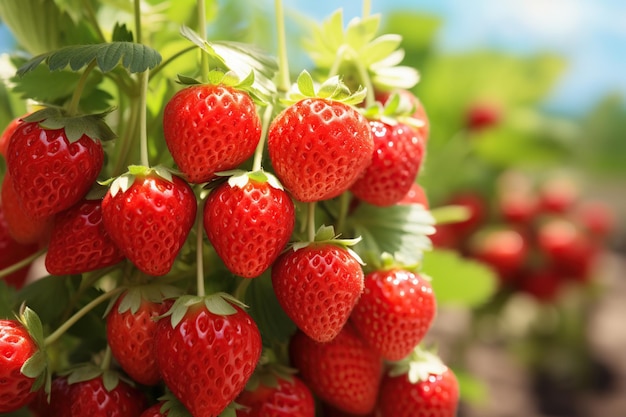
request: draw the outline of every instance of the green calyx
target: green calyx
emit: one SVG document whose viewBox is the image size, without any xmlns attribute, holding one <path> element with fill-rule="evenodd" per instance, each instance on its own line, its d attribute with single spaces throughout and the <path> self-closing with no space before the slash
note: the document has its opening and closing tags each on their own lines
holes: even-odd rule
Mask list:
<svg viewBox="0 0 626 417">
<path fill-rule="evenodd" d="M 178 297 L 169 310 L 158 318 L 170 317 L 171 326 L 174 328 L 183 320 L 190 308 L 203 305 L 211 314 L 226 316 L 236 314 L 238 310 L 233 306 L 235 305 L 243 309 L 248 307 L 242 302 L 228 293 L 220 292 L 206 296 L 186 295 Z"/>
<path fill-rule="evenodd" d="M 112 298 L 107 306 L 103 317 L 107 316 L 117 301 L 120 300 L 118 308 L 118 313 L 124 313 L 128 311 L 133 315 L 137 313 L 141 305 L 144 300 L 155 303 L 160 303 L 164 300 L 170 298 L 174 298 L 180 295 L 181 291 L 176 287 L 169 285 L 158 283 L 145 284 L 128 287 L 125 291 Z"/>
<path fill-rule="evenodd" d="M 140 165 L 130 165 L 127 172 L 116 178 L 112 178 L 102 182 L 100 184 L 109 186 L 111 195 L 114 197 L 120 192 L 126 192 L 134 183 L 136 179 L 154 175 L 160 177 L 169 182 L 173 182 L 173 171 L 165 166 L 148 167 Z"/>
<path fill-rule="evenodd" d="M 163 403 L 159 411 L 160 411 L 162 415 L 166 415 L 169 417 L 192 417 L 191 413 L 187 410 L 183 404 L 170 391 L 166 389 L 166 393 L 157 399 Z"/>
<path fill-rule="evenodd" d="M 274 352 L 270 349 L 264 348 L 255 371 L 247 383 L 245 389 L 252 392 L 259 388 L 261 385 L 266 387 L 277 388 L 280 380 L 285 380 L 293 384 L 293 377 L 298 371 L 295 369 L 279 363 Z"/>
<path fill-rule="evenodd" d="M 390 125 L 394 125 L 398 123 L 402 123 L 417 129 L 425 126 L 425 121 L 412 117 L 417 107 L 406 97 L 394 91 L 384 105 L 378 101 L 360 112 L 369 120 L 377 120 Z"/>
<path fill-rule="evenodd" d="M 47 107 L 37 111 L 24 118 L 26 122 L 37 122 L 41 128 L 49 130 L 64 129 L 66 137 L 70 143 L 76 142 L 84 135 L 95 141 L 107 141 L 115 139 L 116 135 L 104 120 L 104 119 L 113 109 L 108 110 L 102 113 L 88 115 L 70 116 L 63 109 L 55 107 Z"/>
<path fill-rule="evenodd" d="M 403 375 L 407 375 L 410 382 L 414 384 L 427 380 L 430 375 L 440 375 L 447 371 L 447 367 L 436 353 L 417 346 L 407 357 L 397 362 L 393 362 L 389 371 L 389 375 L 393 377 Z"/>
<path fill-rule="evenodd" d="M 131 386 L 135 386 L 135 383 L 131 380 L 123 376 L 119 372 L 103 368 L 91 363 L 80 363 L 58 374 L 62 376 L 67 376 L 67 381 L 69 385 L 89 381 L 98 378 L 102 378 L 102 383 L 105 389 L 109 392 L 115 389 L 122 380 Z"/>
<path fill-rule="evenodd" d="M 361 237 L 350 239 L 341 239 L 339 235 L 336 234 L 333 226 L 322 225 L 318 228 L 313 241 L 309 241 L 295 242 L 290 245 L 293 251 L 299 250 L 314 244 L 318 245 L 321 244 L 331 244 L 345 248 L 361 265 L 365 265 L 361 258 L 351 247 L 356 245 L 361 241 Z"/>
<path fill-rule="evenodd" d="M 276 176 L 261 169 L 256 171 L 232 170 L 219 172 L 214 175 L 221 177 L 227 177 L 229 186 L 233 188 L 242 188 L 246 186 L 250 180 L 260 183 L 267 183 L 272 187 L 276 189 L 283 190 L 284 188 Z"/>
<path fill-rule="evenodd" d="M 36 352 L 22 365 L 21 373 L 27 377 L 36 379 L 30 391 L 38 391 L 43 385 L 47 393 L 50 393 L 51 377 L 48 367 L 48 359 L 45 347 L 43 328 L 42 322 L 37 314 L 32 310 L 23 304 L 16 318 L 26 329 L 38 348 Z"/>
<path fill-rule="evenodd" d="M 360 103 L 365 99 L 367 92 L 365 88 L 360 87 L 354 92 L 343 82 L 339 76 L 334 76 L 325 81 L 321 84 L 316 84 L 308 71 L 303 70 L 298 77 L 296 83 L 288 93 L 285 99 L 281 100 L 286 105 L 292 104 L 307 98 L 320 98 L 344 103 L 350 105 L 355 105 Z"/>
</svg>

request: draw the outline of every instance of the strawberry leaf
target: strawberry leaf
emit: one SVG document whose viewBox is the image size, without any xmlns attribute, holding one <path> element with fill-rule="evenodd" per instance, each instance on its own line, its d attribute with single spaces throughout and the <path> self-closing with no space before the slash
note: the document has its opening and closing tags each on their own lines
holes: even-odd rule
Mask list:
<svg viewBox="0 0 626 417">
<path fill-rule="evenodd" d="M 89 381 L 96 378 L 102 376 L 103 370 L 96 366 L 90 363 L 84 363 L 76 366 L 61 374 L 64 375 L 68 375 L 67 380 L 68 384 L 73 384 L 81 382 Z"/>
<path fill-rule="evenodd" d="M 68 117 L 62 109 L 54 107 L 46 107 L 27 116 L 24 120 L 28 122 L 38 122 L 41 127 L 45 129 L 64 129 L 66 137 L 70 143 L 76 142 L 84 135 L 93 140 L 108 141 L 117 138 L 115 134 L 104 120 L 104 119 L 113 109 L 97 114 L 74 116 Z"/>
<path fill-rule="evenodd" d="M 21 373 L 30 378 L 36 378 L 44 373 L 47 367 L 47 359 L 45 354 L 42 350 L 37 350 L 29 359 L 25 361 L 21 368 Z"/>
<path fill-rule="evenodd" d="M 35 57 L 18 69 L 17 75 L 21 76 L 28 72 L 33 70 L 42 63 L 47 63 L 51 72 L 69 67 L 73 71 L 78 71 L 95 60 L 98 67 L 104 73 L 111 71 L 120 64 L 131 73 L 139 73 L 155 67 L 161 62 L 162 58 L 157 51 L 145 45 L 129 42 L 117 42 L 83 45 L 74 45 L 65 47 L 52 52 L 45 53 Z"/>
<path fill-rule="evenodd" d="M 109 370 L 105 370 L 102 374 L 102 382 L 105 389 L 110 392 L 111 391 L 116 388 L 119 383 L 120 379 L 120 377 L 118 373 L 114 371 Z"/>
<path fill-rule="evenodd" d="M 116 22 L 112 32 L 112 40 L 119 42 L 133 42 L 133 33 L 127 28 L 126 24 L 121 24 L 118 22 Z"/>
</svg>

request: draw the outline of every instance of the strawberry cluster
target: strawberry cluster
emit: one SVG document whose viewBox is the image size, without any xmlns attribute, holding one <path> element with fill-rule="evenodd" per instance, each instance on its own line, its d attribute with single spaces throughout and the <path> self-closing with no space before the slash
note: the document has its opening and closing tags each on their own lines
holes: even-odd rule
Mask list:
<svg viewBox="0 0 626 417">
<path fill-rule="evenodd" d="M 254 67 L 248 68 L 250 77 L 242 79 L 220 55 L 222 66 L 204 75 L 204 82 L 178 86 L 165 103 L 159 138 L 142 138 L 142 164 L 124 163 L 127 172 L 102 179 L 119 152 L 103 143 L 115 136 L 107 123 L 108 113 L 81 116 L 72 109 L 48 107 L 24 116 L 7 128 L 0 142 L 7 169 L 3 178 L 0 211 L 0 267 L 7 284 L 22 288 L 34 257 L 43 256 L 46 280 L 79 274 L 85 287 L 102 291 L 46 337 L 43 323 L 36 313 L 23 305 L 16 319 L 0 320 L 0 413 L 11 412 L 27 405 L 36 416 L 258 416 L 283 415 L 313 417 L 316 407 L 353 415 L 454 417 L 459 394 L 458 384 L 452 370 L 420 346 L 436 315 L 436 300 L 428 277 L 420 272 L 420 252 L 412 260 L 377 249 L 375 237 L 360 236 L 349 216 L 365 207 L 395 209 L 427 220 L 413 231 L 415 241 L 423 241 L 433 228 L 417 178 L 425 156 L 429 128 L 424 107 L 405 85 L 407 79 L 385 84 L 375 71 L 383 60 L 397 71 L 396 37 L 379 40 L 366 39 L 395 58 L 373 60 L 365 71 L 341 74 L 371 89 L 346 85 L 338 75 L 321 81 L 303 70 L 292 92 L 267 94 L 254 80 Z M 48 361 L 66 331 L 93 307 L 107 300 L 105 346 L 90 362 Z M 246 290 L 256 280 L 267 280 L 273 293 L 262 302 L 277 304 L 291 324 L 287 340 L 278 341 L 262 330 L 248 310 Z M 165 142 L 168 164 L 149 165 L 149 150 L 160 139 Z M 377 20 L 357 21 L 350 27 L 368 28 Z"/>
<path fill-rule="evenodd" d="M 469 218 L 462 222 L 437 226 L 437 232 L 432 237 L 435 246 L 455 249 L 467 256 L 489 265 L 497 274 L 502 291 L 524 292 L 542 302 L 556 302 L 564 289 L 571 285 L 584 285 L 592 279 L 598 261 L 614 227 L 614 214 L 608 204 L 600 200 L 584 198 L 580 195 L 580 187 L 571 176 L 554 175 L 539 179 L 518 172 L 506 171 L 499 177 L 494 194 L 489 199 L 475 192 L 458 193 L 449 200 L 450 204 L 462 206 L 470 213 Z"/>
</svg>

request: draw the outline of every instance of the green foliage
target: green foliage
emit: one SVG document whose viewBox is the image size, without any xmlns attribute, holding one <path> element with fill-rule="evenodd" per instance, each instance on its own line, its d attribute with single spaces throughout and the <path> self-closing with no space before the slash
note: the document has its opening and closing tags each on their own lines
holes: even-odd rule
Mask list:
<svg viewBox="0 0 626 417">
<path fill-rule="evenodd" d="M 466 307 L 477 307 L 490 300 L 495 292 L 498 280 L 494 272 L 484 264 L 463 258 L 455 251 L 436 250 L 424 253 L 423 268 L 424 273 L 432 277 L 432 286 L 437 298 L 437 302 L 441 305 L 456 305 Z"/>
</svg>

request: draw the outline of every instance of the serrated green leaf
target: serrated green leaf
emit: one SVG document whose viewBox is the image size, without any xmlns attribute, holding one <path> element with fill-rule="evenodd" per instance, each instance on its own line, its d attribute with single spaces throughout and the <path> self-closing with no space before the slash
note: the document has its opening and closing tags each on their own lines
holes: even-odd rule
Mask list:
<svg viewBox="0 0 626 417">
<path fill-rule="evenodd" d="M 47 358 L 44 352 L 38 349 L 29 359 L 25 361 L 20 370 L 22 374 L 30 378 L 36 378 L 42 374 L 45 370 L 47 366 Z"/>
<path fill-rule="evenodd" d="M 119 192 L 125 192 L 131 187 L 134 182 L 136 177 L 130 174 L 124 174 L 114 180 L 111 184 L 110 189 L 111 196 L 115 197 Z"/>
<path fill-rule="evenodd" d="M 116 22 L 112 32 L 112 42 L 133 42 L 133 33 L 127 28 L 126 24 L 121 24 L 118 22 Z"/>
<path fill-rule="evenodd" d="M 366 45 L 373 40 L 380 26 L 380 15 L 376 14 L 367 17 L 363 19 L 356 17 L 351 20 L 346 27 L 345 32 L 345 43 L 350 46 L 353 50 L 359 51 Z"/>
<path fill-rule="evenodd" d="M 497 289 L 498 283 L 497 277 L 493 270 L 479 262 L 463 258 L 455 251 L 435 250 L 425 254 L 423 261 L 423 272 L 432 277 L 432 286 L 438 302 L 442 305 L 447 304 L 458 305 L 466 307 L 476 307 L 490 300 Z"/>
<path fill-rule="evenodd" d="M 129 42 L 111 42 L 89 45 L 74 45 L 65 47 L 53 52 L 47 53 L 34 58 L 22 67 L 18 69 L 17 74 L 21 76 L 37 67 L 41 63 L 46 61 L 51 72 L 69 67 L 73 71 L 78 71 L 95 60 L 97 65 L 103 73 L 109 72 L 120 64 L 131 73 L 143 72 L 158 65 L 162 59 L 160 54 L 155 50 L 145 45 Z"/>
</svg>

